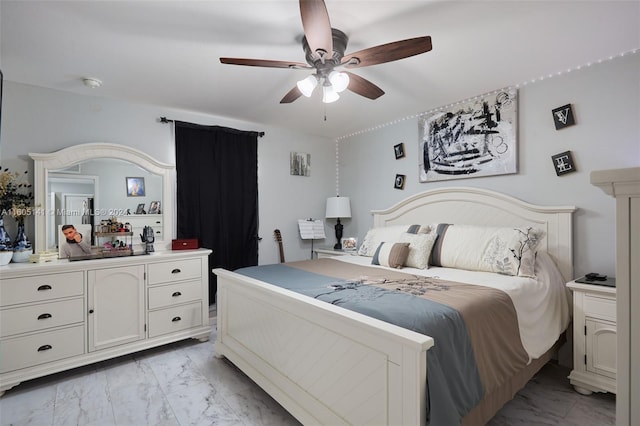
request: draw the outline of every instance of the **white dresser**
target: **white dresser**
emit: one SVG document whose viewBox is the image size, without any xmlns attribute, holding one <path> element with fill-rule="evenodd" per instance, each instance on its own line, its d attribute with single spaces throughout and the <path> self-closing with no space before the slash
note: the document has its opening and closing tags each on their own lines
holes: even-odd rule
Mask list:
<svg viewBox="0 0 640 426">
<path fill-rule="evenodd" d="M 573 336 L 574 356 L 573 369 L 568 377 L 577 392 L 587 395 L 593 392 L 607 392 L 616 393 L 617 353 L 616 300 L 616 288 L 592 284 L 579 283 L 574 280 L 566 284 L 573 293 Z"/>
<path fill-rule="evenodd" d="M 148 255 L 70 262 L 66 260 L 35 264 L 28 263 L 10 264 L 0 268 L 0 395 L 23 381 L 187 338 L 196 338 L 202 341 L 208 340 L 211 331 L 208 314 L 208 287 L 209 283 L 208 256 L 211 251 L 207 249 L 158 252 Z"/>
</svg>

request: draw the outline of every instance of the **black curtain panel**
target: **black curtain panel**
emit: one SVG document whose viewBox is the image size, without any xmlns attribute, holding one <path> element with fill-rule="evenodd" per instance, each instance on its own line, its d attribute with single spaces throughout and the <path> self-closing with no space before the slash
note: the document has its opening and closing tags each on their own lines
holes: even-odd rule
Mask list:
<svg viewBox="0 0 640 426">
<path fill-rule="evenodd" d="M 205 126 L 175 121 L 177 192 L 177 238 L 198 238 L 201 246 L 213 250 L 209 258 L 209 270 L 218 266 L 232 271 L 241 267 L 258 265 L 258 219 L 257 132 L 248 132 L 217 126 Z M 217 287 L 216 276 L 211 272 L 210 279 L 209 304 L 214 303 Z"/>
</svg>

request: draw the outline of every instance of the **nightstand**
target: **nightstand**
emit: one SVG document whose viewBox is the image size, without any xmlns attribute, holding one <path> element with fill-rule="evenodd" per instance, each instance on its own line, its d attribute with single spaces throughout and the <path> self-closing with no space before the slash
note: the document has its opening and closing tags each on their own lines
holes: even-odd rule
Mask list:
<svg viewBox="0 0 640 426">
<path fill-rule="evenodd" d="M 607 392 L 616 393 L 617 353 L 616 306 L 616 288 L 602 285 L 587 283 L 579 283 L 574 280 L 566 284 L 573 291 L 573 369 L 569 376 L 570 382 L 576 391 L 587 396 L 593 392 Z"/>
<path fill-rule="evenodd" d="M 340 256 L 347 255 L 355 253 L 356 252 L 352 251 L 337 250 L 330 247 L 324 247 L 326 248 L 321 248 L 313 249 L 313 250 L 316 254 L 317 258 L 324 258 L 336 256 Z"/>
</svg>

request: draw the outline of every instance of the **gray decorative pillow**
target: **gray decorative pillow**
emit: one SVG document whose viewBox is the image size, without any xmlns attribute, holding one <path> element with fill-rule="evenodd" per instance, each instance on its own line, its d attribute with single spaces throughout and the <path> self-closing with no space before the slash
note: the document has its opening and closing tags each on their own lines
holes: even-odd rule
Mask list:
<svg viewBox="0 0 640 426">
<path fill-rule="evenodd" d="M 372 264 L 386 266 L 394 268 L 402 268 L 406 261 L 409 251 L 409 243 L 389 243 L 383 242 L 378 247 L 372 259 Z"/>
</svg>

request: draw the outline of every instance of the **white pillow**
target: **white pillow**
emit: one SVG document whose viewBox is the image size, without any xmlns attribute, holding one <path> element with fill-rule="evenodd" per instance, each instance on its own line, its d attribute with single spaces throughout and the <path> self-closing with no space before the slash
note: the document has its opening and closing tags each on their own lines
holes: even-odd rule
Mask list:
<svg viewBox="0 0 640 426">
<path fill-rule="evenodd" d="M 358 251 L 358 255 L 364 256 L 373 257 L 380 244 L 383 242 L 397 242 L 402 234 L 406 232 L 410 225 L 395 225 L 395 226 L 372 228 L 367 232 Z"/>
<path fill-rule="evenodd" d="M 409 242 L 409 253 L 405 265 L 406 266 L 422 269 L 427 268 L 431 251 L 437 236 L 435 233 L 423 234 L 417 234 L 403 233 L 400 237 L 399 242 Z"/>
<path fill-rule="evenodd" d="M 535 275 L 534 267 L 536 250 L 540 240 L 544 237 L 545 232 L 536 228 L 512 228 L 484 227 L 464 225 L 451 225 L 441 224 L 438 228 L 438 237 L 432 251 L 432 258 L 431 263 L 435 266 L 441 266 L 462 269 L 495 272 L 508 275 L 534 277 Z"/>
</svg>

